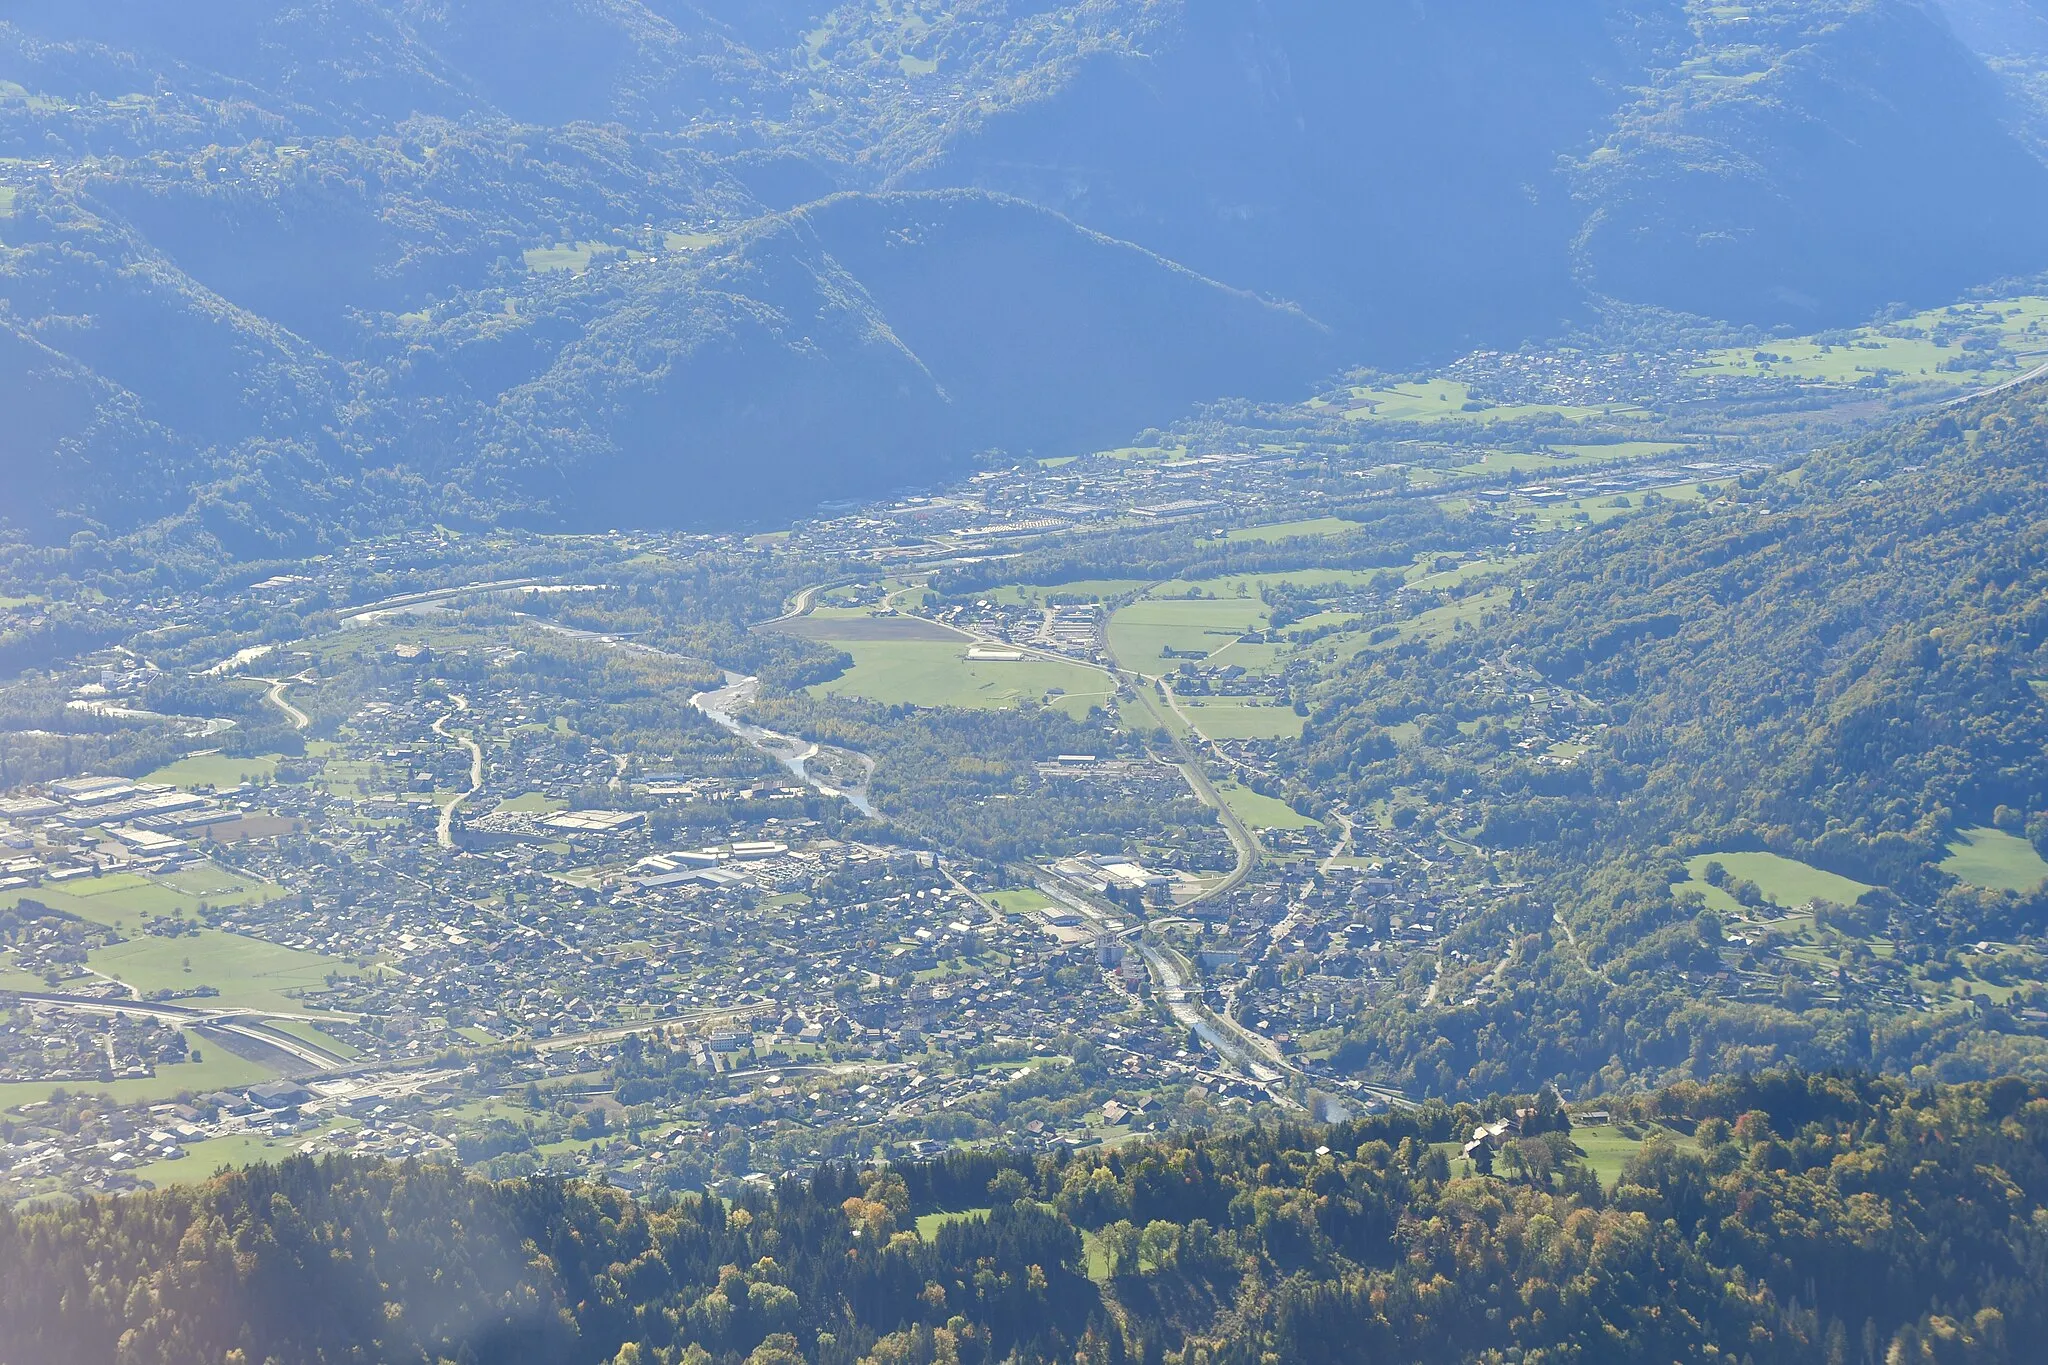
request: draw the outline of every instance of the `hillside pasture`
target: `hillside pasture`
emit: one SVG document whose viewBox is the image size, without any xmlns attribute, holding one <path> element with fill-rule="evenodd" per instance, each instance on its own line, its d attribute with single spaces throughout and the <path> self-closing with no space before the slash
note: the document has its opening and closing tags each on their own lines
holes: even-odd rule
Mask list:
<svg viewBox="0 0 2048 1365">
<path fill-rule="evenodd" d="M 1731 879 L 1753 882 L 1766 901 L 1782 909 L 1795 909 L 1817 899 L 1851 905 L 1872 886 L 1768 851 L 1702 853 L 1687 860 L 1688 881 L 1679 884 L 1686 889 L 1701 891 L 1709 907 L 1731 914 L 1748 913 L 1725 889 L 1706 882 L 1706 867 L 1718 861 Z"/>
<path fill-rule="evenodd" d="M 1949 853 L 1939 866 L 1965 883 L 1989 890 L 2030 891 L 2048 880 L 2048 864 L 2028 840 L 1992 827 L 1978 827 L 1960 831 L 1949 847 Z"/>
</svg>

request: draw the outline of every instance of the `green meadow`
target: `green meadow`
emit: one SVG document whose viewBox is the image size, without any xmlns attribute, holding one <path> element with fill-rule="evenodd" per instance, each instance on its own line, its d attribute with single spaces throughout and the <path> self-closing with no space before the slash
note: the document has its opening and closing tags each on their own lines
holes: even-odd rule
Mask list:
<svg viewBox="0 0 2048 1365">
<path fill-rule="evenodd" d="M 1238 543 L 1255 542 L 1271 543 L 1297 537 L 1331 537 L 1353 534 L 1360 529 L 1359 523 L 1332 516 L 1314 518 L 1235 529 L 1225 534 L 1225 541 Z"/>
<path fill-rule="evenodd" d="M 1495 404 L 1474 399 L 1469 386 L 1459 381 L 1435 378 L 1429 381 L 1405 383 L 1380 389 L 1357 387 L 1350 391 L 1344 416 L 1355 421 L 1425 422 L 1464 421 L 1495 422 L 1546 416 L 1575 420 L 1637 411 L 1631 404 L 1618 404 L 1598 407 L 1557 404 Z M 1483 404 L 1468 410 L 1467 403 Z"/>
<path fill-rule="evenodd" d="M 1006 912 L 1012 914 L 1049 909 L 1055 904 L 1049 897 L 1034 888 L 1012 888 L 984 893 L 982 898 Z"/>
<path fill-rule="evenodd" d="M 1489 474 L 1503 475 L 1514 472 L 1567 475 L 1598 465 L 1672 454 L 1687 449 L 1683 444 L 1674 442 L 1631 441 L 1606 443 L 1562 444 L 1529 451 L 1489 451 L 1477 461 L 1456 467 L 1450 472 L 1462 476 Z"/>
<path fill-rule="evenodd" d="M 1980 384 L 2013 372 L 2009 361 L 1992 366 L 1978 362 L 1961 371 L 1941 369 L 1945 363 L 1993 353 L 1965 350 L 1961 330 L 1995 333 L 2003 345 L 2022 356 L 2024 366 L 2048 349 L 2048 297 L 2020 297 L 1927 310 L 1890 326 L 1889 330 L 1927 333 L 1919 336 L 1895 336 L 1878 327 L 1859 328 L 1825 342 L 1813 336 L 1770 341 L 1754 346 L 1726 348 L 1710 352 L 1695 373 L 1778 377 L 1847 385 L 1867 381 L 1873 376 L 1913 383 Z M 1950 340 L 1937 341 L 1930 333 L 1946 325 L 1958 331 Z"/>
<path fill-rule="evenodd" d="M 275 1163 L 294 1153 L 312 1138 L 303 1136 L 276 1138 L 253 1134 L 233 1134 L 199 1141 L 186 1147 L 184 1156 L 171 1160 L 154 1162 L 137 1170 L 136 1175 L 159 1188 L 182 1184 L 194 1184 L 209 1179 L 223 1167 L 234 1169 L 260 1163 Z"/>
<path fill-rule="evenodd" d="M 1949 855 L 1941 864 L 1942 869 L 1971 885 L 1990 890 L 2029 891 L 2048 880 L 2048 864 L 2028 840 L 1991 827 L 1979 827 L 1960 831 L 1949 847 Z"/>
<path fill-rule="evenodd" d="M 1270 616 L 1263 603 L 1254 597 L 1168 598 L 1154 595 L 1119 609 L 1109 620 L 1108 635 L 1111 650 L 1124 667 L 1147 672 L 1168 671 L 1173 665 L 1162 652 L 1169 647 L 1178 653 L 1196 652 L 1205 657 L 1219 653 L 1247 632 L 1264 631 Z"/>
<path fill-rule="evenodd" d="M 1261 794 L 1234 781 L 1225 780 L 1214 784 L 1218 793 L 1233 812 L 1247 825 L 1255 829 L 1291 830 L 1318 827 L 1321 822 L 1297 812 L 1281 800 Z"/>
<path fill-rule="evenodd" d="M 165 875 L 121 873 L 78 879 L 64 884 L 0 893 L 0 906 L 12 907 L 27 898 L 80 918 L 131 932 L 138 930 L 147 920 L 181 910 L 193 914 L 202 901 L 212 906 L 240 905 L 270 899 L 281 893 L 277 888 L 256 878 L 246 878 L 209 862 Z"/>
<path fill-rule="evenodd" d="M 143 935 L 88 954 L 92 967 L 147 994 L 161 989 L 180 990 L 206 985 L 216 988 L 220 996 L 185 1002 L 207 1007 L 230 1006 L 272 1011 L 299 1011 L 308 1007 L 286 992 L 322 989 L 328 973 L 354 974 L 355 968 L 343 961 L 221 931 L 205 930 L 172 938 Z"/>
<path fill-rule="evenodd" d="M 990 1212 L 989 1208 L 976 1208 L 952 1212 L 931 1212 L 918 1216 L 915 1221 L 916 1232 L 921 1239 L 929 1241 L 935 1238 L 939 1229 L 952 1223 L 987 1218 Z"/>
<path fill-rule="evenodd" d="M 500 801 L 495 808 L 496 812 L 535 814 L 551 814 L 567 809 L 570 803 L 565 799 L 550 797 L 538 792 L 526 792 Z"/>
<path fill-rule="evenodd" d="M 47 1099 L 58 1088 L 74 1094 L 102 1094 L 121 1104 L 162 1102 L 183 1093 L 199 1094 L 218 1089 L 256 1084 L 275 1078 L 276 1073 L 268 1067 L 235 1055 L 216 1043 L 189 1031 L 184 1034 L 188 1047 L 199 1050 L 201 1061 L 157 1066 L 155 1077 L 99 1082 L 0 1082 L 0 1112 Z"/>
<path fill-rule="evenodd" d="M 639 259 L 643 254 L 601 242 L 585 241 L 563 245 L 526 249 L 521 256 L 528 270 L 537 273 L 564 271 L 576 274 L 585 273 L 591 265 L 609 257 L 624 256 L 630 259 Z"/>
<path fill-rule="evenodd" d="M 852 696 L 888 704 L 991 709 L 1036 702 L 1059 707 L 1080 718 L 1092 707 L 1109 705 L 1114 690 L 1105 674 L 1085 666 L 1034 658 L 1014 662 L 968 661 L 965 643 L 918 640 L 830 640 L 854 659 L 854 666 L 837 679 L 813 686 L 813 694 Z"/>
<path fill-rule="evenodd" d="M 1275 705 L 1262 698 L 1183 698 L 1182 706 L 1196 729 L 1210 740 L 1277 739 L 1300 737 L 1306 718 L 1296 714 L 1290 705 Z"/>
<path fill-rule="evenodd" d="M 117 874 L 0 895 L 0 904 L 11 907 L 28 898 L 85 920 L 117 928 L 126 941 L 90 951 L 87 962 L 93 969 L 146 993 L 211 986 L 221 994 L 198 1000 L 198 1004 L 296 1012 L 306 1007 L 285 992 L 322 987 L 328 972 L 348 974 L 356 970 L 344 961 L 214 929 L 163 936 L 146 933 L 148 922 L 180 913 L 195 917 L 201 903 L 216 909 L 266 900 L 280 893 L 275 887 L 208 863 L 163 875 Z"/>
<path fill-rule="evenodd" d="M 1710 862 L 1720 862 L 1732 880 L 1746 880 L 1755 884 L 1766 900 L 1781 908 L 1792 909 L 1817 899 L 1850 905 L 1872 888 L 1867 884 L 1770 852 L 1724 852 L 1698 854 L 1686 861 L 1689 880 L 1680 886 L 1704 893 L 1709 907 L 1729 913 L 1747 913 L 1724 889 L 1707 884 L 1704 871 Z"/>
<path fill-rule="evenodd" d="M 190 756 L 152 772 L 143 780 L 190 790 L 204 788 L 230 788 L 247 781 L 266 781 L 274 777 L 279 759 L 273 755 L 237 757 L 217 753 Z"/>
<path fill-rule="evenodd" d="M 992 589 L 982 596 L 987 600 L 1006 605 L 1044 605 L 1054 600 L 1103 602 L 1141 592 L 1148 586 L 1146 580 L 1130 579 L 1085 579 L 1047 585 L 1033 584 L 1014 584 Z"/>
</svg>

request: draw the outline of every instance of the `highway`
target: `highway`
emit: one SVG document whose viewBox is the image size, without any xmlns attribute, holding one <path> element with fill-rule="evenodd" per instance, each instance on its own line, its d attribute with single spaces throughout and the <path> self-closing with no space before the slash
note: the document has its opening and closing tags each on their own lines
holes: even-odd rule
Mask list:
<svg viewBox="0 0 2048 1365">
<path fill-rule="evenodd" d="M 237 1009 L 207 1010 L 161 1002 L 98 999 L 40 992 L 16 992 L 16 997 L 43 1006 L 77 1013 L 150 1017 L 188 1027 L 201 1027 L 232 1033 L 282 1051 L 321 1070 L 348 1065 L 349 1060 L 338 1053 L 264 1025 L 261 1020 L 274 1017 L 314 1019 L 318 1016 L 277 1015 Z"/>
<path fill-rule="evenodd" d="M 269 684 L 264 700 L 284 714 L 288 722 L 297 730 L 305 730 L 310 724 L 311 717 L 285 699 L 285 689 L 290 683 L 304 680 L 304 675 L 288 678 L 259 678 L 255 679 Z"/>
</svg>

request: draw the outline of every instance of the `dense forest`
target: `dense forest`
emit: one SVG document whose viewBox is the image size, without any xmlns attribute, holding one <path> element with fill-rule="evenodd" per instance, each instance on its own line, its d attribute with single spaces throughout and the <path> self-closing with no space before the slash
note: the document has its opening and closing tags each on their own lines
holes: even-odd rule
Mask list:
<svg viewBox="0 0 2048 1365">
<path fill-rule="evenodd" d="M 808 1177 L 745 1182 L 731 1200 L 693 1192 L 640 1202 L 606 1187 L 539 1178 L 493 1183 L 446 1167 L 296 1160 L 224 1174 L 201 1186 L 0 1217 L 0 1359 L 12 1365 L 83 1362 L 743 1362 L 1108 1362 L 1717 1360 L 1855 1365 L 2018 1361 L 2048 1324 L 2048 1092 L 2018 1081 L 1929 1089 L 1840 1074 L 1772 1073 L 1654 1091 L 1615 1110 L 1613 1124 L 1645 1140 L 1610 1184 L 1591 1171 L 1570 1120 L 1550 1095 L 1385 1115 L 1315 1130 L 1278 1124 L 1034 1159 L 987 1151 L 897 1167 L 825 1166 Z M 1488 1115 L 1518 1111 L 1518 1133 L 1476 1169 L 1457 1146 Z"/>
</svg>

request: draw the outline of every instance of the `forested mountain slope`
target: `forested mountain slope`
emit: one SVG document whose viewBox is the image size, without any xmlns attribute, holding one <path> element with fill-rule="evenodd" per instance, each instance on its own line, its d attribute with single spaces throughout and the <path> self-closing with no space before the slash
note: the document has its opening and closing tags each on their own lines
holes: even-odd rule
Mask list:
<svg viewBox="0 0 2048 1365">
<path fill-rule="evenodd" d="M 2035 395 L 2024 394 L 1936 416 L 1805 460 L 1719 501 L 1656 509 L 1589 530 L 1557 552 L 1492 625 L 1433 653 L 1400 650 L 1361 662 L 1354 694 L 1379 698 L 1374 710 L 1333 703 L 1311 741 L 1333 766 L 1362 728 L 1418 716 L 1484 714 L 1472 665 L 1492 657 L 1533 666 L 1545 679 L 1606 707 L 1612 719 L 1596 761 L 1543 784 L 1503 793 L 1480 827 L 1488 845 L 1669 836 L 1756 838 L 1902 890 L 1919 886 L 1957 825 L 1989 823 L 2000 805 L 2031 811 L 2048 807 L 2048 705 L 2032 682 L 2048 673 L 2048 422 Z"/>
<path fill-rule="evenodd" d="M 1204 400 L 1300 393 L 1347 363 L 1404 368 L 1561 331 L 1605 297 L 1808 331 L 2048 265 L 2033 224 L 2048 206 L 2048 176 L 2012 92 L 1934 11 L 1905 0 L 1779 0 L 1734 12 L 1685 0 L 1578 0 L 1542 11 L 1476 0 L 1419 7 L 1308 0 L 1077 0 L 1047 7 L 967 0 L 913 10 L 877 0 L 748 5 L 670 0 L 327 0 L 288 7 L 208 0 L 178 13 L 120 0 L 10 12 L 0 27 L 0 289 L 16 326 L 93 378 L 113 426 L 131 411 L 163 432 L 167 481 L 124 499 L 58 479 L 9 511 L 44 536 L 91 523 L 116 532 L 219 502 L 255 532 L 229 549 L 298 543 L 293 481 L 345 482 L 356 518 L 383 525 L 417 501 L 378 489 L 441 490 L 441 515 L 562 522 L 601 512 L 564 501 L 558 470 L 598 459 L 628 484 L 683 468 L 712 487 L 735 414 L 772 414 L 751 436 L 766 464 L 822 495 L 882 492 L 990 448 L 1042 455 L 1113 443 Z M 715 404 L 645 412 L 636 400 L 567 426 L 531 425 L 635 376 L 589 377 L 592 355 L 689 353 L 676 395 L 711 353 L 687 334 L 704 317 L 778 315 L 805 290 L 712 265 L 722 302 L 692 302 L 701 255 L 761 257 L 785 213 L 838 194 L 969 189 L 1021 200 L 1139 249 L 1018 247 L 1046 221 L 984 205 L 936 236 L 898 235 L 882 283 L 839 263 L 867 289 L 886 328 L 944 338 L 960 364 L 933 382 L 907 375 L 863 322 L 837 341 L 731 326 Z M 1176 287 L 1161 261 L 1289 307 L 1331 330 L 1331 344 L 1242 345 L 1219 333 L 1206 289 Z M 1050 398 L 1070 371 L 1033 366 L 1052 333 L 1094 390 L 1074 412 Z M 6 438 L 10 467 L 45 458 L 54 409 Z M 268 467 L 274 506 L 235 493 Z M 822 305 L 827 335 L 869 303 Z M 728 522 L 741 504 L 718 494 L 701 518 Z M 886 220 L 905 201 L 884 198 L 860 214 Z"/>
<path fill-rule="evenodd" d="M 1488 1028 L 1543 1040 L 1526 1075 L 1588 1077 L 1609 1063 L 1710 1074 L 1761 1047 L 1820 1062 L 1916 1066 L 1960 1038 L 1961 1020 L 1883 1007 L 1924 987 L 1911 973 L 1960 944 L 2039 930 L 2048 919 L 2048 894 L 1965 887 L 1941 865 L 1960 831 L 1995 826 L 2048 844 L 2048 532 L 2048 421 L 2035 394 L 2021 389 L 1806 458 L 1719 499 L 1651 508 L 1582 534 L 1529 571 L 1529 581 L 1473 631 L 1363 656 L 1310 722 L 1303 759 L 1318 780 L 1362 805 L 1404 786 L 1467 805 L 1471 840 L 1507 854 L 1536 879 L 1519 912 L 1519 931 L 1532 935 L 1514 995 L 1461 1012 L 1438 1040 L 1364 1029 L 1364 1052 L 1445 1084 L 1489 1083 Z M 1737 994 L 1729 966 L 1763 967 L 1706 922 L 1682 858 L 1714 850 L 1770 850 L 1873 887 L 1840 925 L 1884 949 L 1866 980 L 1809 1009 Z M 1588 752 L 1565 764 L 1516 746 L 1523 693 L 1499 686 L 1503 670 L 1539 679 L 1588 726 Z M 2048 1059 L 2035 1029 L 1994 1013 L 1956 1067 L 2038 1066 Z M 1723 982 L 1705 995 L 1672 979 L 1675 970 Z"/>
<path fill-rule="evenodd" d="M 1482 1112 L 1442 1106 L 1320 1130 L 1279 1129 L 1157 1141 L 1073 1158 L 966 1154 L 894 1170 L 828 1166 L 811 1179 L 746 1190 L 735 1206 L 693 1193 L 641 1205 L 613 1190 L 545 1179 L 492 1184 L 443 1168 L 289 1160 L 186 1189 L 0 1218 L 0 1353 L 9 1365 L 210 1361 L 741 1362 L 751 1365 L 966 1362 L 1496 1361 L 1577 1359 L 1596 1342 L 1600 1360 L 2017 1362 L 2043 1329 L 2048 1100 L 2021 1082 L 1934 1091 L 1843 1078 L 1772 1075 L 1652 1094 L 1619 1115 L 1653 1134 L 1609 1187 L 1591 1172 L 1551 1100 L 1502 1157 L 1516 1179 L 1474 1177 L 1445 1158 Z M 971 1205 L 990 1211 L 916 1232 L 918 1214 Z"/>
<path fill-rule="evenodd" d="M 511 506 L 537 497 L 566 520 L 585 525 L 701 524 L 799 514 L 818 501 L 959 471 L 961 453 L 1001 446 L 1020 454 L 1057 454 L 1134 429 L 1151 413 L 1177 409 L 1222 390 L 1283 399 L 1290 379 L 1335 355 L 1328 331 L 1299 313 L 1226 288 L 1022 202 L 972 191 L 874 196 L 844 194 L 757 224 L 708 262 L 636 272 L 615 301 L 535 381 L 509 392 L 491 414 L 479 471 Z"/>
</svg>

